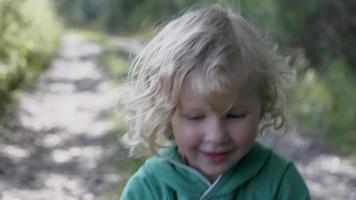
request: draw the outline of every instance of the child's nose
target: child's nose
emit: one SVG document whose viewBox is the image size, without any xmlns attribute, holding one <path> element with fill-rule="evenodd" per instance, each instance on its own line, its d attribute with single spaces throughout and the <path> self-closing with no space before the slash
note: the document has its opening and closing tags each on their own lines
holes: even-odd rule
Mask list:
<svg viewBox="0 0 356 200">
<path fill-rule="evenodd" d="M 219 119 L 212 119 L 208 120 L 208 123 L 206 127 L 206 131 L 204 139 L 207 142 L 214 144 L 221 144 L 227 142 L 228 138 L 228 133 L 225 125 L 224 124 L 223 120 Z"/>
</svg>

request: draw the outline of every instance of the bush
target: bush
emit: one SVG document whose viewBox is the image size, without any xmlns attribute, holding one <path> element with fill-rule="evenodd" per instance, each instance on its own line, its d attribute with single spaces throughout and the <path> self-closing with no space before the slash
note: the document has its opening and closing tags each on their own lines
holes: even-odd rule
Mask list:
<svg viewBox="0 0 356 200">
<path fill-rule="evenodd" d="M 124 54 L 124 51 L 119 48 L 105 48 L 99 59 L 100 62 L 104 69 L 110 77 L 118 82 L 121 82 L 126 78 L 128 71 L 129 64 L 128 55 Z"/>
<path fill-rule="evenodd" d="M 352 153 L 356 156 L 356 150 L 354 146 L 356 142 L 356 97 L 356 80 L 350 67 L 345 61 L 341 60 L 335 60 L 330 63 L 326 79 L 326 85 L 331 93 L 333 98 L 333 102 L 330 115 L 328 117 L 330 128 L 327 133 L 330 138 L 331 146 L 336 149 L 338 149 L 343 153 Z"/>
<path fill-rule="evenodd" d="M 356 140 L 356 92 L 356 81 L 351 69 L 344 60 L 331 60 L 327 70 L 323 75 L 319 75 L 316 70 L 309 68 L 299 71 L 299 77 L 290 92 L 291 105 L 290 106 L 292 114 L 294 117 L 307 132 L 324 136 L 327 140 L 331 148 L 345 154 L 356 155 L 356 151 L 354 147 Z"/>
<path fill-rule="evenodd" d="M 327 88 L 325 84 L 319 77 L 315 70 L 309 68 L 307 71 L 300 75 L 290 92 L 291 96 L 290 100 L 291 104 L 290 108 L 293 116 L 297 121 L 301 122 L 303 129 L 307 130 L 316 134 L 323 134 L 329 129 L 329 125 L 328 120 L 325 120 L 325 116 L 329 116 L 331 112 L 332 102 L 332 96 L 330 92 Z"/>
<path fill-rule="evenodd" d="M 0 94 L 1 98 L 0 107 L 0 116 L 5 113 L 6 105 L 11 101 L 13 92 L 21 86 L 25 84 L 30 84 L 35 78 L 44 68 L 55 51 L 59 40 L 60 27 L 56 18 L 51 9 L 51 6 L 47 0 L 0 0 L 0 87 Z"/>
</svg>

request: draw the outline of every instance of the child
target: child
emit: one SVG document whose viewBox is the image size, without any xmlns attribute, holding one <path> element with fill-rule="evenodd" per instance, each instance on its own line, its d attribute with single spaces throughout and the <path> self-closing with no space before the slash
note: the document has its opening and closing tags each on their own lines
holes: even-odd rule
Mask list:
<svg viewBox="0 0 356 200">
<path fill-rule="evenodd" d="M 147 147 L 154 152 L 161 147 L 157 155 L 147 160 L 143 166 L 130 178 L 121 196 L 121 200 L 178 199 L 261 199 L 265 200 L 274 199 L 290 200 L 295 199 L 309 199 L 309 194 L 305 183 L 293 164 L 255 141 L 257 135 L 267 127 L 281 128 L 284 122 L 282 94 L 282 83 L 286 74 L 277 68 L 282 59 L 278 57 L 275 50 L 265 43 L 257 31 L 240 15 L 219 6 L 189 10 L 166 25 L 146 46 L 135 60 L 131 74 L 131 95 L 126 96 L 130 120 L 126 141 L 133 145 Z M 160 143 L 163 136 L 170 141 L 171 145 L 165 146 Z"/>
</svg>

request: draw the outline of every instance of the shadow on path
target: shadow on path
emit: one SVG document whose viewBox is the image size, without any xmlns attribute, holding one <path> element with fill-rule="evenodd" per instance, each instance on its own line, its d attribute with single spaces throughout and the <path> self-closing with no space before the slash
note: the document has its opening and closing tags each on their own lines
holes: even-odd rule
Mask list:
<svg viewBox="0 0 356 200">
<path fill-rule="evenodd" d="M 120 178 L 116 171 L 116 163 L 112 161 L 120 152 L 117 135 L 112 133 L 113 125 L 111 121 L 111 117 L 114 111 L 119 92 L 112 82 L 104 76 L 97 63 L 98 56 L 101 52 L 100 46 L 69 35 L 63 37 L 62 48 L 50 67 L 40 78 L 38 85 L 34 91 L 23 92 L 19 96 L 19 100 L 10 110 L 8 117 L 8 131 L 4 133 L 0 139 L 0 199 L 29 199 L 33 200 L 48 199 L 56 200 L 77 199 L 101 199 L 101 195 L 118 185 Z"/>
</svg>

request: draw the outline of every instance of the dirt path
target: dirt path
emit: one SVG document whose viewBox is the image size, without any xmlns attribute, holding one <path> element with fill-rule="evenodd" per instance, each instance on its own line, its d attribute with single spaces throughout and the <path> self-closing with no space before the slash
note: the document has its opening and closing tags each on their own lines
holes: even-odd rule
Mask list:
<svg viewBox="0 0 356 200">
<path fill-rule="evenodd" d="M 109 133 L 112 127 L 111 118 L 117 100 L 118 90 L 111 81 L 106 78 L 97 66 L 97 58 L 101 51 L 100 46 L 81 40 L 72 36 L 64 36 L 60 53 L 54 60 L 50 69 L 40 78 L 38 87 L 34 91 L 21 93 L 19 103 L 11 112 L 10 131 L 0 138 L 0 200 L 43 200 L 97 199 L 104 192 L 110 188 L 114 187 L 120 178 L 115 172 L 114 162 L 109 162 L 113 155 L 117 150 L 117 139 L 115 135 Z"/>
<path fill-rule="evenodd" d="M 0 200 L 68 200 L 77 199 L 81 200 L 102 199 L 102 194 L 111 189 L 116 187 L 120 179 L 112 160 L 119 151 L 116 136 L 110 133 L 112 126 L 110 118 L 117 100 L 118 90 L 111 81 L 106 78 L 100 70 L 97 64 L 97 57 L 102 50 L 98 45 L 78 39 L 72 36 L 65 36 L 63 40 L 62 49 L 54 60 L 52 66 L 40 79 L 39 84 L 35 91 L 22 93 L 18 105 L 11 112 L 10 131 L 0 138 Z M 322 141 L 310 138 L 294 132 L 283 136 L 269 135 L 261 139 L 264 143 L 294 161 L 305 179 L 311 192 L 313 199 L 320 200 L 356 200 L 356 167 L 352 165 L 350 161 L 337 155 L 325 151 Z M 130 45 L 121 38 L 113 40 L 113 43 L 119 43 L 126 48 Z"/>
</svg>

